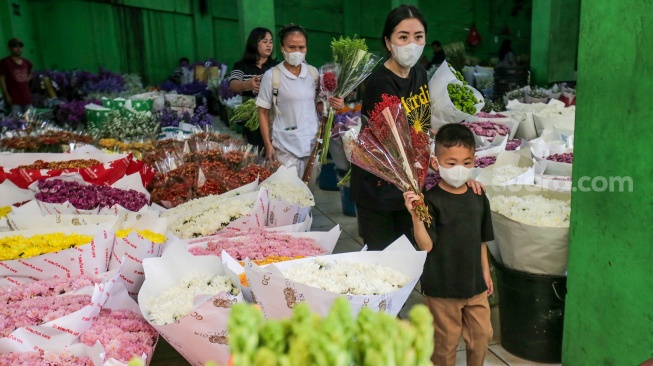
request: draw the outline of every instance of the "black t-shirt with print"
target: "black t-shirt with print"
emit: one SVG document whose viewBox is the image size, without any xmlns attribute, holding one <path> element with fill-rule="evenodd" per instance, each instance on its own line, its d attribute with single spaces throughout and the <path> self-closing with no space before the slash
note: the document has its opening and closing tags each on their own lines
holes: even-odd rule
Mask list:
<svg viewBox="0 0 653 366">
<path fill-rule="evenodd" d="M 255 63 L 249 63 L 242 60 L 237 61 L 234 65 L 232 72 L 231 72 L 229 80 L 235 80 L 246 81 L 250 79 L 255 76 L 262 75 L 268 70 L 277 64 L 278 62 L 271 58 L 267 58 L 269 59 L 263 64 L 261 68 L 257 67 Z M 242 96 L 246 99 L 254 98 L 255 97 L 254 93 L 250 90 L 242 92 Z"/>
<path fill-rule="evenodd" d="M 481 257 L 481 244 L 494 239 L 489 201 L 485 194 L 477 195 L 469 187 L 464 194 L 451 194 L 437 185 L 424 194 L 432 222 L 427 229 L 433 243 L 433 249 L 428 253 L 421 279 L 421 287 L 424 294 L 431 297 L 450 298 L 470 298 L 488 289 L 484 281 Z"/>
<path fill-rule="evenodd" d="M 408 78 L 401 78 L 381 64 L 369 77 L 366 82 L 362 103 L 362 114 L 367 117 L 378 102 L 382 101 L 382 94 L 400 97 L 405 110 L 409 113 L 416 113 L 419 109 L 426 114 L 422 120 L 429 122 L 422 128 L 426 131 L 430 126 L 430 98 L 426 71 L 422 65 L 416 65 L 411 69 Z M 392 184 L 352 164 L 351 193 L 351 199 L 359 205 L 366 208 L 385 211 L 405 210 L 404 201 L 401 191 Z M 364 117 L 361 132 L 367 123 Z"/>
</svg>

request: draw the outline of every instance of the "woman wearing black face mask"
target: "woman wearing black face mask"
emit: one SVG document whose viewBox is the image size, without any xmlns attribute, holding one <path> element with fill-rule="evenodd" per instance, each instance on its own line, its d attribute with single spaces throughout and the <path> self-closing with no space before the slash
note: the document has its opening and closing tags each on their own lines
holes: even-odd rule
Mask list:
<svg viewBox="0 0 653 366">
<path fill-rule="evenodd" d="M 258 107 L 260 126 L 267 159 L 273 161 L 278 161 L 284 165 L 297 167 L 298 177 L 302 177 L 313 147 L 316 142 L 319 125 L 319 120 L 316 107 L 316 93 L 319 81 L 317 69 L 304 61 L 307 50 L 307 35 L 304 29 L 297 25 L 287 25 L 278 34 L 285 61 L 272 68 L 263 75 L 256 103 Z M 339 109 L 344 105 L 343 98 L 330 98 L 329 102 L 334 108 Z"/>
</svg>

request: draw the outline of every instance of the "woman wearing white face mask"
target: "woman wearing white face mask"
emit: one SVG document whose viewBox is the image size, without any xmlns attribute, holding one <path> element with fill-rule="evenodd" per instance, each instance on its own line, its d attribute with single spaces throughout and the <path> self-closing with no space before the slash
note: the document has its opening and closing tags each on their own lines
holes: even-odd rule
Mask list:
<svg viewBox="0 0 653 366">
<path fill-rule="evenodd" d="M 267 71 L 262 78 L 256 103 L 258 107 L 261 134 L 262 134 L 267 159 L 298 168 L 298 177 L 302 176 L 313 147 L 316 142 L 319 125 L 319 120 L 316 107 L 316 92 L 319 80 L 317 69 L 304 61 L 307 50 L 307 34 L 301 26 L 291 24 L 283 28 L 278 35 L 284 60 L 285 61 Z M 343 98 L 330 98 L 329 102 L 335 109 L 341 109 L 344 104 Z"/>
<path fill-rule="evenodd" d="M 362 104 L 362 114 L 367 117 L 384 95 L 395 96 L 401 100 L 406 112 L 421 112 L 425 114 L 418 120 L 430 122 L 430 101 L 426 71 L 418 62 L 421 56 L 425 44 L 427 25 L 423 15 L 415 6 L 403 5 L 392 10 L 386 18 L 382 36 L 382 41 L 389 58 L 371 74 L 366 83 Z M 360 235 L 371 250 L 382 250 L 402 235 L 412 238 L 412 224 L 411 217 L 405 209 L 402 192 L 393 185 L 352 164 L 351 197 L 356 203 Z M 422 125 L 421 129 L 428 131 L 429 125 Z M 409 122 L 414 123 L 415 119 L 411 119 L 409 114 Z"/>
<path fill-rule="evenodd" d="M 384 95 L 395 96 L 400 99 L 409 121 L 416 129 L 427 132 L 430 127 L 431 110 L 426 70 L 418 62 L 422 54 L 426 39 L 427 25 L 422 13 L 413 5 L 402 5 L 392 10 L 387 16 L 382 35 L 382 42 L 388 54 L 388 59 L 370 75 L 366 83 L 362 106 L 362 114 L 367 117 Z M 392 184 L 383 180 L 355 165 L 352 165 L 351 190 L 351 199 L 356 203 L 359 232 L 370 250 L 382 250 L 402 235 L 412 238 L 412 217 L 406 212 L 402 192 Z M 481 193 L 482 186 L 471 185 L 475 193 Z M 364 117 L 363 126 L 367 123 Z"/>
</svg>

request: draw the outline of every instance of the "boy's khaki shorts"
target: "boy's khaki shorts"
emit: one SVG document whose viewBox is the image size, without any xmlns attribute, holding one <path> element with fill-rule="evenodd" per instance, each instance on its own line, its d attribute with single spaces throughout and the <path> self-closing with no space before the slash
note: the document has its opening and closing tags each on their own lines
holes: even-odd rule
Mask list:
<svg viewBox="0 0 653 366">
<path fill-rule="evenodd" d="M 437 298 L 425 296 L 425 301 L 434 318 L 434 351 L 431 362 L 438 366 L 456 366 L 456 350 L 462 332 L 466 344 L 467 366 L 482 366 L 487 352 L 488 345 L 492 338 L 493 334 L 490 317 L 490 310 L 486 290 L 480 294 L 468 299 Z"/>
</svg>

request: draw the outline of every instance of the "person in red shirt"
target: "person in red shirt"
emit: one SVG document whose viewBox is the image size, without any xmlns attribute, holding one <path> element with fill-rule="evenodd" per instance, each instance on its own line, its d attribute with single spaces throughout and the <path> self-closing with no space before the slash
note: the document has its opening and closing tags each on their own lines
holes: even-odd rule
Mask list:
<svg viewBox="0 0 653 366">
<path fill-rule="evenodd" d="M 8 45 L 11 55 L 0 60 L 0 82 L 6 105 L 11 106 L 11 114 L 25 113 L 31 106 L 32 99 L 28 83 L 32 73 L 32 63 L 25 58 L 21 57 L 24 44 L 17 37 L 9 40 Z"/>
</svg>

